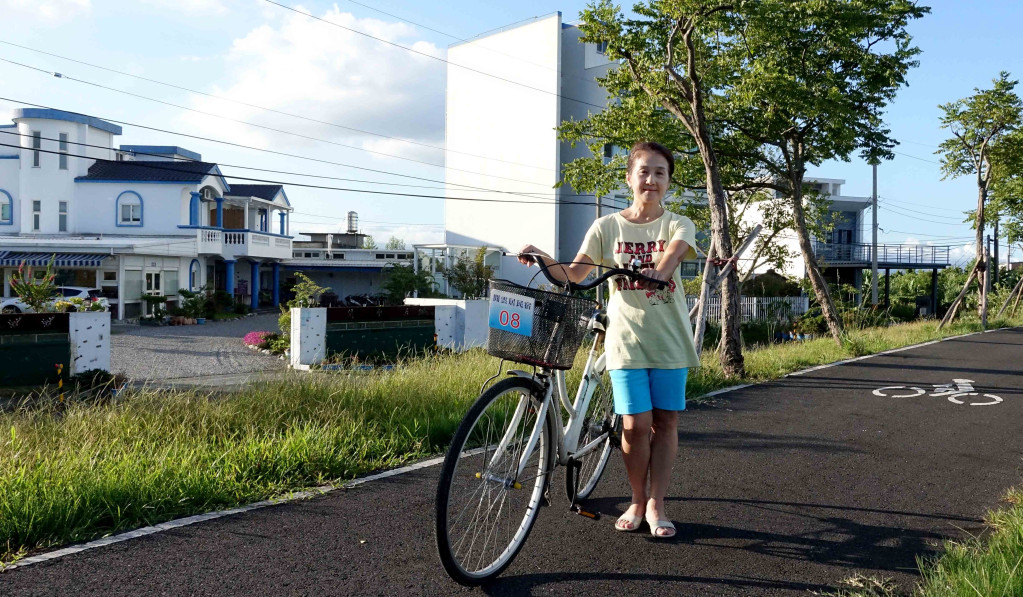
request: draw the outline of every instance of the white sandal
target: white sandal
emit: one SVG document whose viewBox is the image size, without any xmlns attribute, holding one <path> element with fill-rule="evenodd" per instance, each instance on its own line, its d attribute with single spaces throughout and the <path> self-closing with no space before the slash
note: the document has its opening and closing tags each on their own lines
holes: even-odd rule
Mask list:
<svg viewBox="0 0 1023 597">
<path fill-rule="evenodd" d="M 616 531 L 625 532 L 632 532 L 638 530 L 643 520 L 643 515 L 631 516 L 627 512 L 619 517 L 615 523 L 614 527 Z M 626 522 L 631 524 L 631 528 L 627 528 L 621 525 Z"/>
<path fill-rule="evenodd" d="M 647 518 L 646 520 L 650 528 L 651 535 L 655 538 L 660 539 L 669 539 L 675 537 L 677 531 L 671 520 L 654 520 Z M 666 534 L 659 534 L 657 529 L 670 529 L 672 533 Z"/>
</svg>

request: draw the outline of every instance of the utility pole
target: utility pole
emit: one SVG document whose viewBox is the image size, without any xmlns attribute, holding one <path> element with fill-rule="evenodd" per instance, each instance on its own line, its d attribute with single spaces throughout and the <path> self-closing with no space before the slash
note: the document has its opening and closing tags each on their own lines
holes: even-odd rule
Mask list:
<svg viewBox="0 0 1023 597">
<path fill-rule="evenodd" d="M 878 210 L 877 177 L 877 164 L 873 164 L 872 168 L 873 173 L 872 212 L 872 238 L 871 289 L 871 300 L 873 305 L 878 305 L 878 249 L 877 244 L 878 222 L 877 214 Z"/>
<path fill-rule="evenodd" d="M 604 285 L 602 284 L 596 288 L 596 299 L 599 306 L 605 306 L 603 298 L 604 298 Z M 602 216 L 602 200 L 600 196 L 596 194 L 595 199 L 596 203 L 595 207 L 596 211 L 595 214 L 597 220 Z"/>
<path fill-rule="evenodd" d="M 994 241 L 993 264 L 993 270 L 992 272 L 993 278 L 992 284 L 998 284 L 1000 275 L 999 268 L 999 218 L 996 217 L 994 221 Z"/>
</svg>

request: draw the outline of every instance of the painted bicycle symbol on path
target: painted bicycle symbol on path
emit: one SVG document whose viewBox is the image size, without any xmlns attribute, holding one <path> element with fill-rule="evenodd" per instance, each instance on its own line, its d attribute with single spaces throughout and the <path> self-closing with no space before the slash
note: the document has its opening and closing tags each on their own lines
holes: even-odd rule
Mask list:
<svg viewBox="0 0 1023 597">
<path fill-rule="evenodd" d="M 976 406 L 996 405 L 1004 400 L 1000 397 L 992 394 L 982 394 L 975 391 L 973 380 L 963 379 L 954 379 L 951 384 L 933 384 L 934 388 L 929 397 L 945 397 L 952 403 L 961 405 L 965 404 Z M 924 388 L 913 386 L 888 386 L 873 390 L 873 395 L 881 397 L 904 398 L 911 398 L 928 394 Z"/>
</svg>

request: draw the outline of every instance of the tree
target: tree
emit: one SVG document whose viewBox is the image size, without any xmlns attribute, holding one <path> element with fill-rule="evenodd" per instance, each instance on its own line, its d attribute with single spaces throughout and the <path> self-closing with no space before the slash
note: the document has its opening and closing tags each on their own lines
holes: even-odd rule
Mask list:
<svg viewBox="0 0 1023 597">
<path fill-rule="evenodd" d="M 444 270 L 442 274 L 446 281 L 466 299 L 486 297 L 489 286 L 489 282 L 495 272 L 495 266 L 485 265 L 486 247 L 480 247 L 472 257 L 464 252 L 449 269 Z"/>
<path fill-rule="evenodd" d="M 727 29 L 731 5 L 703 0 L 651 0 L 632 7 L 639 19 L 626 19 L 620 9 L 607 0 L 599 0 L 581 13 L 582 42 L 606 43 L 606 57 L 622 61 L 622 67 L 611 71 L 600 83 L 617 94 L 614 100 L 659 117 L 652 118 L 645 132 L 653 135 L 632 137 L 659 140 L 668 137 L 686 141 L 666 144 L 674 148 L 683 147 L 698 156 L 703 165 L 707 203 L 710 216 L 712 249 L 718 258 L 730 258 L 733 253 L 733 242 L 728 229 L 726 197 L 720 164 L 711 131 L 712 125 L 707 109 L 708 95 L 724 81 L 717 59 L 722 41 L 718 34 Z M 734 267 L 722 283 L 722 331 L 719 349 L 723 372 L 728 376 L 742 376 L 746 373 L 741 350 L 738 281 Z M 664 111 L 675 118 L 664 118 Z"/>
<path fill-rule="evenodd" d="M 404 299 L 414 293 L 422 297 L 428 297 L 436 294 L 434 279 L 429 271 L 421 271 L 417 273 L 412 265 L 390 264 L 384 271 L 384 279 L 382 286 L 388 303 L 400 305 L 404 303 Z"/>
<path fill-rule="evenodd" d="M 974 176 L 977 184 L 977 206 L 974 218 L 976 237 L 977 264 L 966 281 L 963 292 L 968 288 L 975 276 L 979 280 L 978 309 L 984 328 L 987 323 L 987 306 L 984 273 L 988 268 L 984 247 L 985 209 L 994 176 L 1002 169 L 1005 176 L 1012 173 L 1004 157 L 1018 152 L 1011 146 L 1018 142 L 1018 136 L 1012 134 L 1020 127 L 1023 104 L 1014 89 L 1018 81 L 1009 80 L 1009 73 L 1003 71 L 993 82 L 993 88 L 985 90 L 975 89 L 975 93 L 969 97 L 938 106 L 942 110 L 941 127 L 949 130 L 953 136 L 941 143 L 938 152 L 944 179 L 969 175 Z"/>
<path fill-rule="evenodd" d="M 390 250 L 403 250 L 406 248 L 406 244 L 404 240 L 393 236 L 386 242 L 385 249 Z"/>
<path fill-rule="evenodd" d="M 378 247 L 374 240 L 372 236 L 368 235 L 364 239 L 362 249 L 368 249 L 372 250 L 374 249 L 378 249 Z"/>
<path fill-rule="evenodd" d="M 864 0 L 856 2 L 805 2 L 797 0 L 766 0 L 741 4 L 733 31 L 737 41 L 723 57 L 724 67 L 733 72 L 716 113 L 726 134 L 745 140 L 731 143 L 737 150 L 736 160 L 756 163 L 769 174 L 766 180 L 752 181 L 748 185 L 771 188 L 788 198 L 793 223 L 811 285 L 835 342 L 841 343 L 842 324 L 810 242 L 815 220 L 820 223 L 824 197 L 812 195 L 804 182 L 806 167 L 834 159 L 848 160 L 857 149 L 870 164 L 894 157 L 891 150 L 896 144 L 882 120 L 882 112 L 904 83 L 907 71 L 918 64 L 914 58 L 919 53 L 906 29 L 908 23 L 930 11 L 905 0 Z"/>
</svg>

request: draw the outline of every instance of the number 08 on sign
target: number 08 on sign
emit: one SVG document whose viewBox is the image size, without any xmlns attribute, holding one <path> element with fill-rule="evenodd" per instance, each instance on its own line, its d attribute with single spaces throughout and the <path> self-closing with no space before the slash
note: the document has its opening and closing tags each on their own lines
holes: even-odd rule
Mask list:
<svg viewBox="0 0 1023 597">
<path fill-rule="evenodd" d="M 533 298 L 494 289 L 491 293 L 491 298 L 489 310 L 489 327 L 529 337 L 532 333 L 533 315 L 535 303 Z"/>
</svg>

